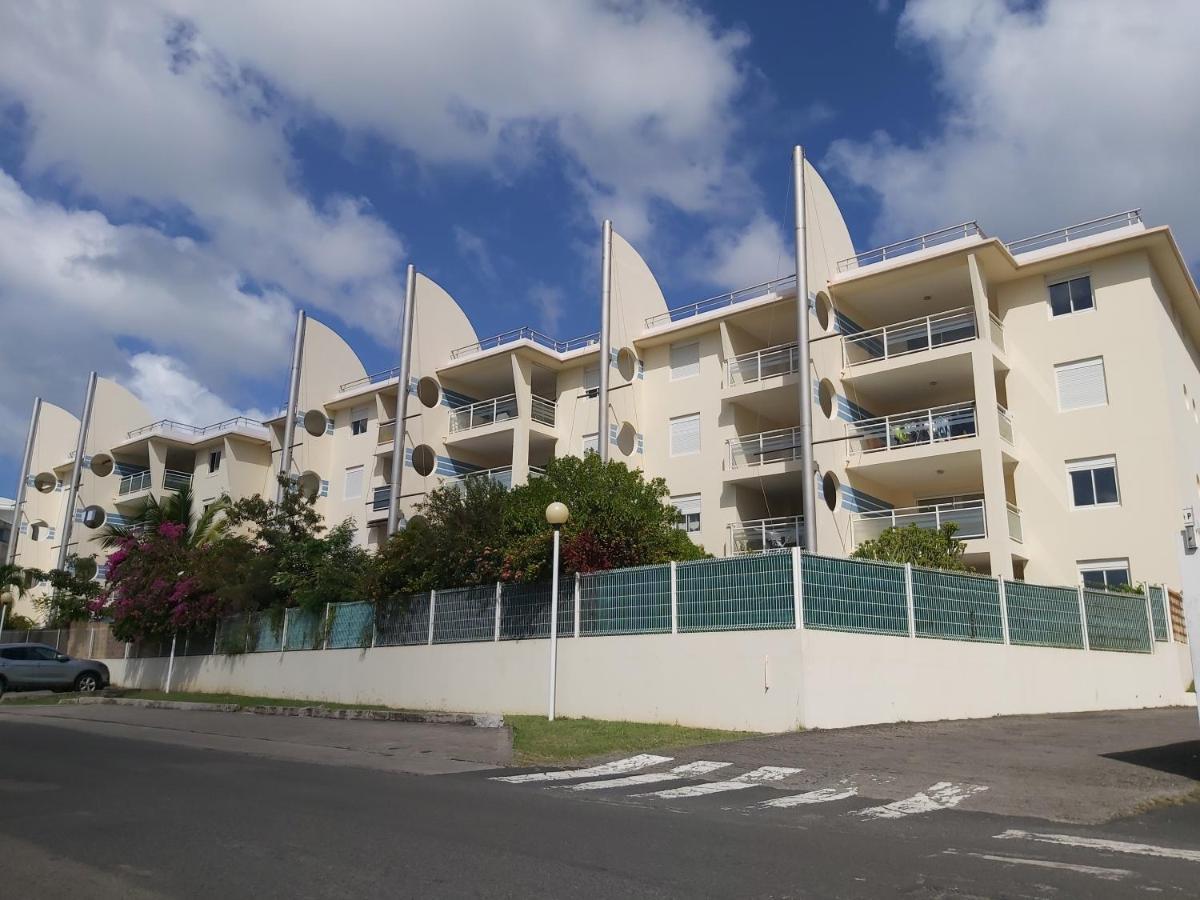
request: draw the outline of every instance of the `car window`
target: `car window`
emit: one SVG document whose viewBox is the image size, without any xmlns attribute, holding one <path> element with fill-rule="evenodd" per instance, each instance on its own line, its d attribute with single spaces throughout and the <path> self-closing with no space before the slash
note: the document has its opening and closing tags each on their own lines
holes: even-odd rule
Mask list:
<svg viewBox="0 0 1200 900">
<path fill-rule="evenodd" d="M 0 650 L 0 658 L 11 660 L 23 660 L 27 659 L 27 648 L 20 647 L 8 648 Z"/>
<path fill-rule="evenodd" d="M 48 661 L 53 661 L 57 660 L 58 654 L 54 649 L 40 646 L 35 646 L 28 648 L 29 655 L 28 659 Z"/>
</svg>

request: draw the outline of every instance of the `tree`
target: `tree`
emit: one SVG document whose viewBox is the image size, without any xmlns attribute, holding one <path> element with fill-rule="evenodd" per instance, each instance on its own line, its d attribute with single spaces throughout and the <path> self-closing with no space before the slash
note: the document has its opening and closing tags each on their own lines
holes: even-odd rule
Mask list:
<svg viewBox="0 0 1200 900">
<path fill-rule="evenodd" d="M 32 585 L 36 579 L 41 573 L 31 569 L 25 569 L 14 564 L 0 564 L 0 598 L 4 597 L 8 598 L 3 602 L 12 602 L 21 597 Z"/>
<path fill-rule="evenodd" d="M 879 537 L 862 542 L 850 556 L 854 558 L 912 564 L 930 568 L 959 571 L 970 570 L 963 560 L 966 544 L 953 538 L 958 527 L 956 523 L 945 523 L 938 529 L 924 529 L 915 524 L 885 530 Z"/>
<path fill-rule="evenodd" d="M 153 530 L 163 523 L 183 525 L 182 541 L 188 546 L 195 547 L 214 542 L 226 533 L 230 523 L 226 514 L 231 506 L 228 497 L 223 496 L 210 504 L 197 515 L 194 511 L 194 494 L 190 484 L 186 484 L 164 496 L 161 501 L 152 495 L 148 497 L 139 512 L 132 517 L 128 525 L 108 525 L 104 527 L 101 543 L 106 549 L 118 546 L 125 539 L 144 529 Z"/>
<path fill-rule="evenodd" d="M 37 578 L 50 584 L 50 592 L 41 594 L 34 599 L 35 606 L 44 612 L 46 628 L 64 628 L 76 621 L 84 621 L 97 615 L 97 599 L 101 593 L 101 586 L 93 579 L 94 567 L 86 576 L 76 572 L 76 557 L 71 557 L 65 569 L 55 569 L 45 573 L 37 572 Z"/>
</svg>

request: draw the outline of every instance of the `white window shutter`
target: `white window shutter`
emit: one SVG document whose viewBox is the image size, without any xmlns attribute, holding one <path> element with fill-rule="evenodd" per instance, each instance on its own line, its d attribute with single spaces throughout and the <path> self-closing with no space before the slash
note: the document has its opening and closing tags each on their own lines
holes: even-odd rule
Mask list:
<svg viewBox="0 0 1200 900">
<path fill-rule="evenodd" d="M 600 371 L 598 364 L 597 366 L 589 366 L 584 369 L 583 378 L 583 385 L 585 390 L 590 391 L 599 389 Z"/>
<path fill-rule="evenodd" d="M 670 355 L 671 379 L 676 380 L 699 375 L 699 342 L 693 342 L 685 344 L 676 344 L 671 346 Z"/>
<path fill-rule="evenodd" d="M 589 452 L 598 453 L 598 433 L 592 433 L 588 434 L 584 434 L 582 438 L 582 452 L 585 454 Z"/>
<path fill-rule="evenodd" d="M 694 414 L 672 419 L 670 423 L 670 456 L 678 456 L 700 453 L 700 419 L 699 414 Z"/>
<path fill-rule="evenodd" d="M 701 496 L 697 494 L 672 497 L 671 501 L 681 515 L 698 514 L 701 512 Z"/>
<path fill-rule="evenodd" d="M 1059 407 L 1063 411 L 1107 405 L 1107 393 L 1103 358 L 1098 358 L 1060 365 L 1055 367 Z"/>
<path fill-rule="evenodd" d="M 362 494 L 363 474 L 363 466 L 346 468 L 345 479 L 344 499 L 348 500 L 361 498 Z"/>
</svg>

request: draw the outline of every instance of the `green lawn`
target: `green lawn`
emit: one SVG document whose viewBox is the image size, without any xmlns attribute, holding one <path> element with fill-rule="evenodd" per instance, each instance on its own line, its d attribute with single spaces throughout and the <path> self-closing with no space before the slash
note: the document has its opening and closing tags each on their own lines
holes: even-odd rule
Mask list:
<svg viewBox="0 0 1200 900">
<path fill-rule="evenodd" d="M 557 763 L 621 752 L 637 752 L 753 738 L 754 733 L 688 727 L 675 725 L 652 724 L 583 719 L 557 719 L 552 722 L 542 716 L 506 715 L 505 722 L 513 728 L 514 746 L 517 762 L 526 764 Z"/>
</svg>

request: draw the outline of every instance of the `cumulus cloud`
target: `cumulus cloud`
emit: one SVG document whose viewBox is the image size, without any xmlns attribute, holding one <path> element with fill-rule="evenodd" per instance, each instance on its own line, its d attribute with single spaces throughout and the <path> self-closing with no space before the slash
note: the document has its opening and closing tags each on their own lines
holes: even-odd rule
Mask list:
<svg viewBox="0 0 1200 900">
<path fill-rule="evenodd" d="M 795 272 L 793 249 L 779 224 L 760 212 L 742 229 L 716 229 L 710 235 L 706 257 L 701 263 L 702 267 L 711 273 L 712 282 L 730 289 L 741 288 Z"/>
<path fill-rule="evenodd" d="M 453 233 L 456 246 L 461 256 L 474 264 L 485 279 L 494 280 L 497 276 L 496 269 L 486 242 L 481 236 L 461 226 L 454 226 Z"/>
<path fill-rule="evenodd" d="M 921 140 L 908 143 L 882 131 L 865 140 L 842 140 L 833 144 L 825 162 L 843 177 L 878 194 L 882 208 L 871 240 L 880 242 L 975 218 L 986 229 L 1009 239 L 1135 207 L 1143 207 L 1149 221 L 1174 225 L 1191 258 L 1200 257 L 1200 210 L 1187 186 L 1200 182 L 1200 153 L 1196 153 L 1196 135 L 1200 133 L 1200 106 L 1194 100 L 1200 79 L 1200 7 L 1193 0 L 1129 3 L 1119 0 L 1049 0 L 1039 6 L 1002 0 L 912 0 L 900 16 L 900 40 L 929 55 L 936 68 L 944 112 L 939 127 Z"/>
<path fill-rule="evenodd" d="M 208 425 L 238 416 L 246 416 L 253 419 L 264 420 L 269 416 L 257 408 L 243 409 L 232 406 L 195 378 L 179 360 L 169 356 L 148 352 L 134 354 L 129 360 L 129 374 L 116 376 L 150 409 L 160 416 L 189 424 Z"/>
<path fill-rule="evenodd" d="M 529 293 L 529 298 L 537 312 L 538 328 L 552 337 L 561 338 L 559 330 L 564 314 L 564 295 L 562 291 L 555 287 L 540 282 L 534 284 Z"/>
</svg>

